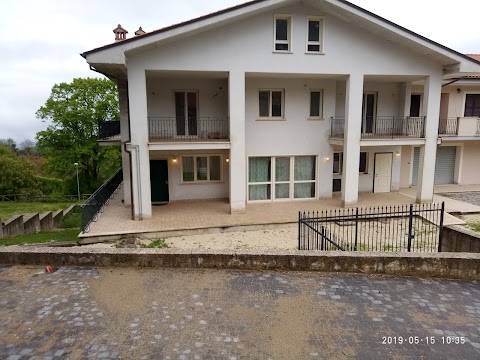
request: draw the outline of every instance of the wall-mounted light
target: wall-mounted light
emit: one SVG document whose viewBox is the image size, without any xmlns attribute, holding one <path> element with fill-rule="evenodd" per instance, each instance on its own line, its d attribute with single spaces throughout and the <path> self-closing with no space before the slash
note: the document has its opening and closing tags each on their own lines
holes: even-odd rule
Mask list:
<svg viewBox="0 0 480 360">
<path fill-rule="evenodd" d="M 325 156 L 324 159 L 325 161 L 329 161 L 330 159 L 330 157 L 329 156 Z"/>
<path fill-rule="evenodd" d="M 226 162 L 229 163 L 229 158 L 226 158 Z"/>
<path fill-rule="evenodd" d="M 172 161 L 174 164 L 177 163 L 177 160 L 175 156 L 172 160 Z"/>
<path fill-rule="evenodd" d="M 457 88 L 457 93 L 460 94 L 461 93 L 461 89 L 459 88 Z"/>
<path fill-rule="evenodd" d="M 398 152 L 395 152 L 395 156 L 398 157 L 400 156 L 400 152 L 396 151 Z"/>
</svg>

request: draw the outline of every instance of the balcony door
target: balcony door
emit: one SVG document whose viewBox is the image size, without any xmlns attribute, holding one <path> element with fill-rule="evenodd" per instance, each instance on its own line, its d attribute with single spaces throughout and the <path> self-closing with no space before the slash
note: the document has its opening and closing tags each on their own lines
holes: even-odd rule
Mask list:
<svg viewBox="0 0 480 360">
<path fill-rule="evenodd" d="M 375 121 L 377 114 L 377 92 L 365 92 L 363 96 L 362 113 L 362 134 L 373 134 L 375 126 Z"/>
<path fill-rule="evenodd" d="M 197 136 L 198 103 L 198 91 L 175 91 L 175 108 L 176 130 L 176 136 Z"/>
</svg>

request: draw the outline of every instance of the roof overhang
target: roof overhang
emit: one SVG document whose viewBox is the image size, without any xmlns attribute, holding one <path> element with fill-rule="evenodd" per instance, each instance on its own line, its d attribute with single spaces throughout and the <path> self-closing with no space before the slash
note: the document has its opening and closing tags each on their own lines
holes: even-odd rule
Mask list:
<svg viewBox="0 0 480 360">
<path fill-rule="evenodd" d="M 299 2 L 301 0 L 255 0 L 178 24 L 164 28 L 139 36 L 91 50 L 82 54 L 89 64 L 99 71 L 103 73 L 104 64 L 108 64 L 108 70 L 114 65 L 118 76 L 126 76 L 126 56 L 131 56 L 149 49 L 157 48 L 172 41 L 176 41 L 200 32 L 211 30 L 239 20 Z M 347 23 L 352 23 L 366 31 L 409 49 L 416 53 L 426 57 L 442 66 L 445 79 L 452 79 L 480 73 L 480 62 L 456 51 L 437 43 L 344 0 L 302 0 L 303 2 L 320 9 L 328 15 L 335 17 Z M 105 74 L 111 76 L 115 78 L 115 74 Z"/>
</svg>

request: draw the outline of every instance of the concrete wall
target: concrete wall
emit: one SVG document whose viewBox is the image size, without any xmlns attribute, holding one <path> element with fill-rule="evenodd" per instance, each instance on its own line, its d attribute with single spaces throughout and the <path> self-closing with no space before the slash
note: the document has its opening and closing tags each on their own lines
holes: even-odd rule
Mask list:
<svg viewBox="0 0 480 360">
<path fill-rule="evenodd" d="M 413 155 L 413 146 L 401 146 L 401 156 L 400 163 L 401 161 L 400 170 L 400 188 L 405 188 L 411 185 L 412 174 L 411 174 Z"/>
<path fill-rule="evenodd" d="M 15 215 L 6 221 L 3 225 L 3 236 L 6 237 L 10 237 L 23 234 L 24 233 L 23 220 L 23 215 Z"/>
<path fill-rule="evenodd" d="M 461 160 L 460 177 L 460 185 L 476 184 L 480 184 L 480 168 L 479 164 L 480 152 L 480 140 L 478 141 L 465 141 L 463 145 L 463 155 Z"/>
<path fill-rule="evenodd" d="M 63 219 L 63 210 L 58 210 L 54 212 L 53 211 L 52 217 L 53 221 L 53 225 L 54 227 L 58 227 L 62 221 Z"/>
<path fill-rule="evenodd" d="M 36 233 L 40 231 L 40 224 L 39 213 L 34 213 L 36 214 L 30 214 L 23 216 L 23 220 L 24 234 L 27 234 Z"/>
<path fill-rule="evenodd" d="M 455 225 L 450 226 L 445 226 L 443 236 L 441 248 L 441 252 L 459 252 L 480 253 L 480 233 L 464 228 L 466 227 Z"/>
<path fill-rule="evenodd" d="M 51 229 L 53 226 L 53 212 L 51 211 L 41 213 L 39 218 L 40 224 L 40 229 L 41 231 L 45 231 Z"/>
<path fill-rule="evenodd" d="M 225 160 L 230 157 L 228 151 L 211 150 L 213 151 L 188 151 L 172 152 L 150 151 L 150 159 L 155 160 L 168 160 L 168 175 L 169 195 L 170 201 L 196 199 L 204 199 L 229 198 L 229 163 Z M 223 171 L 223 179 L 221 182 L 203 183 L 182 183 L 182 168 L 181 157 L 184 155 L 214 155 L 219 153 L 222 157 Z M 173 161 L 174 157 L 177 161 L 175 164 Z"/>
</svg>

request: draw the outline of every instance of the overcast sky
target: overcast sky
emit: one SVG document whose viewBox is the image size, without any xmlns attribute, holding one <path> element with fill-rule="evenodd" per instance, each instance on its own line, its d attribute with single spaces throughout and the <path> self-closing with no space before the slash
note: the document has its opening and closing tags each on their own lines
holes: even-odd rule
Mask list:
<svg viewBox="0 0 480 360">
<path fill-rule="evenodd" d="M 1 0 L 0 5 L 0 138 L 13 138 L 19 143 L 25 139 L 34 139 L 36 132 L 47 127 L 34 114 L 46 101 L 54 84 L 62 82 L 68 82 L 77 77 L 96 77 L 96 73 L 90 71 L 85 61 L 79 54 L 85 51 L 113 42 L 114 36 L 112 31 L 118 23 L 128 30 L 131 37 L 140 25 L 147 32 L 244 2 L 240 0 L 163 0 L 139 2 L 128 0 L 88 0 L 76 1 L 54 0 Z M 443 1 L 421 0 L 351 0 L 351 2 L 444 45 L 464 53 L 480 53 L 480 32 L 478 28 L 479 0 L 457 0 L 446 5 Z"/>
</svg>

